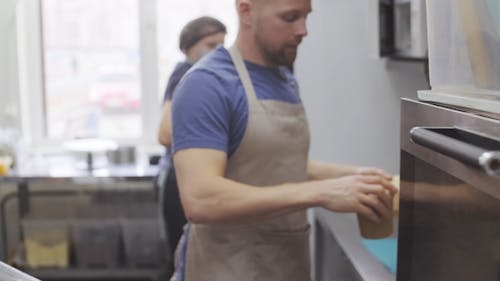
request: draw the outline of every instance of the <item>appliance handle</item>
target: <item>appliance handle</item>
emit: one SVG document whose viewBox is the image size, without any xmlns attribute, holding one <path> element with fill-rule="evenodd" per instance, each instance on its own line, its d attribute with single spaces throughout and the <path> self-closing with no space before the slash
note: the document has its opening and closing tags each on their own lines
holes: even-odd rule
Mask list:
<svg viewBox="0 0 500 281">
<path fill-rule="evenodd" d="M 410 137 L 412 141 L 427 148 L 448 156 L 464 163 L 483 170 L 488 174 L 495 177 L 500 178 L 500 151 L 489 151 L 475 145 L 458 140 L 452 137 L 447 136 L 422 127 L 413 127 L 410 132 Z"/>
</svg>

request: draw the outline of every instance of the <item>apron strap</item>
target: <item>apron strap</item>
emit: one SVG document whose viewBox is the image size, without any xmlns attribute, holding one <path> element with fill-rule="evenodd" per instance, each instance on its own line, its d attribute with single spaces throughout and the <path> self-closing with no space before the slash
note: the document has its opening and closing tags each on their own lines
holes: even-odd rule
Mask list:
<svg viewBox="0 0 500 281">
<path fill-rule="evenodd" d="M 249 107 L 256 104 L 257 100 L 256 94 L 249 74 L 239 51 L 235 43 L 228 50 L 233 62 L 235 66 L 240 79 L 242 83 L 249 103 Z"/>
</svg>

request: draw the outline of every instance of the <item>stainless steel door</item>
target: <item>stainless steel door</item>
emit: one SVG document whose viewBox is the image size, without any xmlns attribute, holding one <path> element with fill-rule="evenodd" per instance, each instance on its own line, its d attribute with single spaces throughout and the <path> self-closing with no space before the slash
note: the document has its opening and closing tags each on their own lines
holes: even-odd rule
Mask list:
<svg viewBox="0 0 500 281">
<path fill-rule="evenodd" d="M 498 159 L 500 148 L 500 121 L 437 106 L 403 99 L 402 106 L 401 149 L 401 206 L 399 227 L 398 264 L 397 281 L 420 281 L 424 280 L 441 281 L 468 281 L 472 280 L 491 281 L 500 281 L 500 163 Z"/>
</svg>

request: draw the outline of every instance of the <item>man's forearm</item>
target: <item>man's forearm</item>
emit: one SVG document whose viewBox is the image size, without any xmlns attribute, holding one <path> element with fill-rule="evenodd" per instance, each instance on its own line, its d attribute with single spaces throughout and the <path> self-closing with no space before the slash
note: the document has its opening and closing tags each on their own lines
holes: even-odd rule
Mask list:
<svg viewBox="0 0 500 281">
<path fill-rule="evenodd" d="M 325 179 L 334 178 L 356 174 L 358 167 L 352 166 L 321 162 L 312 160 L 308 161 L 308 178 L 311 180 L 321 180 Z"/>
<path fill-rule="evenodd" d="M 285 183 L 277 185 L 262 187 L 253 186 L 232 180 L 225 177 L 227 154 L 221 151 L 209 149 L 187 149 L 176 152 L 174 160 L 181 198 L 186 216 L 191 222 L 203 224 L 236 224 L 257 222 L 311 207 L 318 206 L 326 208 L 332 211 L 349 212 L 359 212 L 371 217 L 376 221 L 377 216 L 371 208 L 378 209 L 382 214 L 386 211 L 377 196 L 388 197 L 386 189 L 394 192 L 394 188 L 388 181 L 389 176 L 382 175 L 380 171 L 369 169 L 362 173 L 349 177 L 343 176 L 355 173 L 358 169 L 343 166 L 310 162 L 308 169 L 316 178 L 326 178 L 322 180 L 314 180 L 298 183 Z M 375 198 L 368 194 L 376 194 Z"/>
<path fill-rule="evenodd" d="M 357 212 L 376 222 L 380 221 L 380 216 L 388 215 L 390 211 L 383 202 L 390 200 L 387 190 L 394 194 L 397 189 L 381 176 L 357 175 L 333 179 L 295 183 L 287 183 L 275 186 L 256 187 L 240 183 L 221 177 L 201 180 L 186 186 L 181 182 L 181 195 L 186 216 L 190 222 L 204 224 L 242 224 L 259 222 L 263 220 L 274 218 L 311 207 L 323 207 L 331 211 L 340 212 Z M 192 194 L 182 193 L 183 188 L 199 191 Z M 203 189 L 206 192 L 198 192 Z"/>
<path fill-rule="evenodd" d="M 183 205 L 189 207 L 185 209 L 188 220 L 197 223 L 225 224 L 242 223 L 251 223 L 283 215 L 311 207 L 320 205 L 320 199 L 318 193 L 314 188 L 319 182 L 290 183 L 264 188 L 252 186 L 240 183 L 222 177 L 218 177 L 211 180 L 197 183 L 193 182 L 186 184 L 197 185 L 209 185 L 209 187 L 203 189 L 211 191 L 204 194 L 200 193 L 193 196 L 186 197 L 181 195 L 183 201 Z M 186 188 L 201 190 L 195 186 L 191 186 Z"/>
</svg>

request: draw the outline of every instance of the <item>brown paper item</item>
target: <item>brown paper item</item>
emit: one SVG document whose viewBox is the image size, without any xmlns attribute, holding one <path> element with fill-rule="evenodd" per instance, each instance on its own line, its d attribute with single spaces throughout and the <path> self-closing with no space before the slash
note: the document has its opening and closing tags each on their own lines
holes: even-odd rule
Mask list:
<svg viewBox="0 0 500 281">
<path fill-rule="evenodd" d="M 358 223 L 361 235 L 363 238 L 372 239 L 378 239 L 385 238 L 393 234 L 393 222 L 392 218 L 388 219 L 384 219 L 381 223 L 378 224 L 371 221 L 362 216 L 358 215 Z"/>
<path fill-rule="evenodd" d="M 393 218 L 385 218 L 379 223 L 375 223 L 362 216 L 358 215 L 358 223 L 360 231 L 362 237 L 370 239 L 378 239 L 385 238 L 393 234 Z M 393 196 L 393 200 L 391 201 L 393 213 L 394 216 L 399 212 L 399 192 Z M 399 190 L 399 176 L 395 176 L 392 181 L 393 185 L 395 185 Z"/>
</svg>

